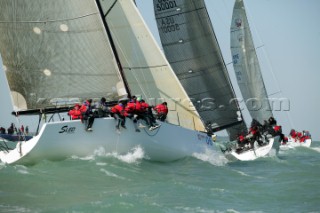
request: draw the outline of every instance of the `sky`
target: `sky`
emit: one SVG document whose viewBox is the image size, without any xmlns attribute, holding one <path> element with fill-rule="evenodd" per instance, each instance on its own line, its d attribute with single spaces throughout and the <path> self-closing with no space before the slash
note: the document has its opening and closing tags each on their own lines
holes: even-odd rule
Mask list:
<svg viewBox="0 0 320 213">
<path fill-rule="evenodd" d="M 245 5 L 255 44 L 257 48 L 257 53 L 268 94 L 278 93 L 271 98 L 286 98 L 288 105 L 284 104 L 281 111 L 278 107 L 273 111 L 274 115 L 278 122 L 282 127 L 285 134 L 289 134 L 291 127 L 299 131 L 305 130 L 309 130 L 314 140 L 320 141 L 320 97 L 320 70 L 318 65 L 320 61 L 320 30 L 319 26 L 320 16 L 320 0 L 314 0 L 244 0 Z M 241 94 L 235 78 L 231 57 L 230 42 L 230 27 L 234 0 L 205 0 L 207 9 L 225 61 L 233 86 L 238 98 Z M 137 5 L 148 26 L 158 42 L 161 45 L 155 20 L 152 0 L 136 0 Z M 245 109 L 243 115 L 248 124 L 251 122 L 251 118 Z"/>
<path fill-rule="evenodd" d="M 268 94 L 272 94 L 281 91 L 275 98 L 285 98 L 289 100 L 290 106 L 290 111 L 281 110 L 273 112 L 280 125 L 282 125 L 284 133 L 288 133 L 292 127 L 300 131 L 305 130 L 309 130 L 316 141 L 320 141 L 320 131 L 318 127 L 320 124 L 320 91 L 319 87 L 320 75 L 318 64 L 320 61 L 320 29 L 319 25 L 320 17 L 320 0 L 314 0 L 245 0 L 245 5 L 255 44 L 260 63 Z M 229 64 L 227 68 L 236 93 L 238 97 L 242 97 L 236 81 L 232 64 L 230 46 L 230 27 L 234 0 L 207 0 L 206 5 L 226 64 Z M 152 0 L 136 0 L 137 5 L 148 26 L 160 45 L 160 41 L 154 15 Z M 12 122 L 18 122 L 13 116 L 8 116 L 12 109 L 6 105 L 1 108 L 3 113 L 0 117 L 0 125 L 7 126 Z M 6 85 L 0 75 L 0 94 L 1 104 L 10 101 L 9 97 L 2 96 Z M 250 124 L 251 119 L 247 111 L 243 110 L 244 119 Z M 20 118 L 20 123 L 24 122 L 23 118 Z"/>
</svg>

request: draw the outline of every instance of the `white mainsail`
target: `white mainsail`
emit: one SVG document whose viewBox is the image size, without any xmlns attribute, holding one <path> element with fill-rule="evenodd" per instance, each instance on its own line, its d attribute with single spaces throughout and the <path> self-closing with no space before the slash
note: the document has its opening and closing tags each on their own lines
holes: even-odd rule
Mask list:
<svg viewBox="0 0 320 213">
<path fill-rule="evenodd" d="M 233 11 L 233 14 L 231 26 L 231 49 L 233 60 L 233 64 L 238 84 L 240 88 L 243 97 L 247 103 L 247 106 L 251 117 L 257 120 L 261 123 L 269 118 L 273 116 L 268 98 L 257 56 L 249 26 L 244 5 L 243 0 L 236 0 Z"/>
<path fill-rule="evenodd" d="M 60 100 L 94 98 L 100 98 L 107 95 L 112 99 L 116 94 L 116 85 L 121 79 L 116 69 L 116 64 L 108 41 L 101 23 L 101 19 L 94 1 L 81 1 L 77 0 L 63 1 L 45 1 L 41 0 L 27 1 L 10 1 L 0 0 L 0 6 L 1 10 L 0 49 L 4 64 L 7 68 L 7 75 L 11 91 L 19 94 L 25 99 L 28 109 L 41 108 L 57 104 Z M 20 103 L 14 103 L 19 108 Z"/>
</svg>

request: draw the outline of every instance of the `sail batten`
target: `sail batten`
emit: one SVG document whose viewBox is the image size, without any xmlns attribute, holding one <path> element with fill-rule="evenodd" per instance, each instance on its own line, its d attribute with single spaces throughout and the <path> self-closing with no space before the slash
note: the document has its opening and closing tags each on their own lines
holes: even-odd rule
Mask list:
<svg viewBox="0 0 320 213">
<path fill-rule="evenodd" d="M 273 116 L 266 89 L 264 83 L 258 59 L 254 45 L 253 40 L 250 29 L 249 23 L 247 18 L 244 4 L 242 0 L 236 0 L 233 11 L 232 21 L 230 30 L 231 34 L 231 49 L 233 60 L 233 64 L 238 84 L 244 99 L 247 103 L 247 106 L 251 117 L 257 120 L 261 123 L 265 120 L 268 120 L 269 117 Z"/>
<path fill-rule="evenodd" d="M 180 81 L 195 105 L 202 119 L 206 123 L 211 123 L 212 128 L 221 130 L 239 123 L 238 122 L 241 118 L 238 105 L 235 100 L 235 96 L 222 54 L 203 0 L 179 0 L 165 2 L 168 7 L 163 7 L 159 1 L 154 0 L 154 9 L 159 33 L 162 45 L 167 58 Z M 236 138 L 233 132 L 231 139 Z M 246 125 L 242 125 L 242 129 L 246 129 Z M 203 107 L 212 109 L 202 110 Z"/>
</svg>

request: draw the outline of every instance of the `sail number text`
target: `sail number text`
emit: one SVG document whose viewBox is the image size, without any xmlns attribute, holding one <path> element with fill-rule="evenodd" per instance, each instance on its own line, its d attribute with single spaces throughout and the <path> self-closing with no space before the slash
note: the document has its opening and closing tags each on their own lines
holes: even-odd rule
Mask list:
<svg viewBox="0 0 320 213">
<path fill-rule="evenodd" d="M 173 17 L 166 17 L 161 19 L 161 31 L 164 33 L 168 33 L 176 31 L 179 31 L 180 29 L 180 28 L 179 24 L 175 23 L 175 21 Z"/>
<path fill-rule="evenodd" d="M 174 0 L 158 0 L 158 4 L 157 2 L 156 7 L 157 11 L 162 11 L 170 9 L 177 7 L 176 1 Z"/>
</svg>

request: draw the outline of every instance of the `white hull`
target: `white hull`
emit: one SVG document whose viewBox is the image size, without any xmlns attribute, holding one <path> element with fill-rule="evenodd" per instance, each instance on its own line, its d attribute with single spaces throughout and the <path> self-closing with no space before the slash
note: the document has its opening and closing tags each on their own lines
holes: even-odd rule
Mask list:
<svg viewBox="0 0 320 213">
<path fill-rule="evenodd" d="M 94 121 L 92 133 L 85 131 L 83 123 L 79 120 L 48 123 L 43 125 L 38 135 L 26 142 L 20 142 L 15 149 L 8 153 L 3 151 L 0 152 L 0 158 L 2 162 L 10 164 L 13 163 L 23 163 L 36 162 L 43 159 L 54 160 L 64 159 L 73 155 L 80 156 L 87 156 L 94 153 L 95 150 L 102 147 L 108 152 L 116 152 L 123 155 L 138 146 L 143 148 L 146 158 L 156 161 L 171 161 L 183 158 L 187 156 L 192 156 L 193 153 L 199 153 L 204 152 L 207 148 L 214 149 L 211 139 L 204 133 L 190 130 L 177 126 L 166 123 L 162 123 L 158 129 L 150 131 L 146 128 L 140 128 L 141 132 L 135 132 L 132 120 L 127 119 L 127 129 L 116 130 L 115 126 L 116 122 L 113 118 L 99 118 Z"/>
<path fill-rule="evenodd" d="M 307 139 L 303 142 L 301 142 L 298 140 L 292 139 L 294 138 L 289 137 L 288 140 L 289 141 L 285 144 L 281 144 L 280 147 L 281 150 L 284 150 L 297 147 L 310 147 L 312 142 L 312 139 Z"/>
<path fill-rule="evenodd" d="M 257 159 L 257 158 L 265 156 L 269 153 L 272 148 L 275 138 L 270 138 L 268 144 L 260 147 L 256 147 L 253 149 L 251 149 L 237 153 L 234 149 L 229 152 L 225 152 L 226 158 L 230 160 L 250 161 L 253 160 Z"/>
</svg>

